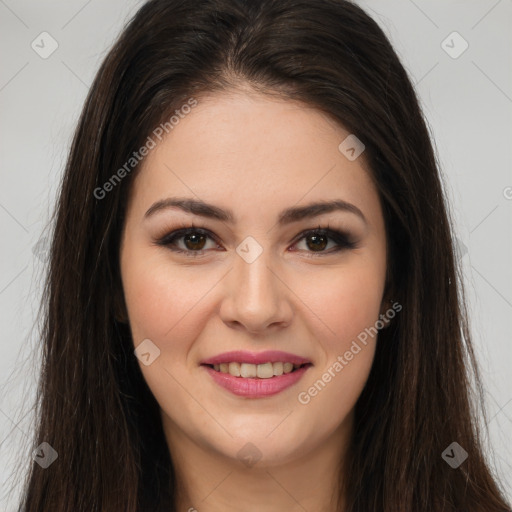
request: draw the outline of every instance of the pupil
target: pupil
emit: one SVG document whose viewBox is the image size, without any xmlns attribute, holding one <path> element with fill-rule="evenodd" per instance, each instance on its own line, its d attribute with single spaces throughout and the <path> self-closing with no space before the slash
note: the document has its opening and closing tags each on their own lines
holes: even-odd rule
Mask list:
<svg viewBox="0 0 512 512">
<path fill-rule="evenodd" d="M 324 249 L 327 245 L 326 241 L 326 237 L 323 235 L 310 235 L 309 239 L 315 241 L 313 242 L 314 246 L 309 248 L 311 248 Z M 321 241 L 319 245 L 318 244 L 318 240 L 320 239 L 324 240 L 323 241 L 323 244 Z"/>
<path fill-rule="evenodd" d="M 193 235 L 186 235 L 185 238 L 185 243 L 188 249 L 201 249 L 205 245 L 200 243 L 205 241 L 204 240 L 205 236 L 203 235 L 191 234 Z"/>
</svg>

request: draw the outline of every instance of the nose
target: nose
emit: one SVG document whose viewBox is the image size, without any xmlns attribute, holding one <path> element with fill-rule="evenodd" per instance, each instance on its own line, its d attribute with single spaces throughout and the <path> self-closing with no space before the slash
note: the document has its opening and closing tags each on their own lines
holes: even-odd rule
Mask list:
<svg viewBox="0 0 512 512">
<path fill-rule="evenodd" d="M 264 250 L 256 260 L 249 263 L 239 256 L 235 258 L 234 267 L 228 275 L 225 285 L 225 291 L 220 310 L 220 314 L 223 321 L 232 328 L 243 329 L 253 334 L 264 333 L 270 329 L 278 329 L 288 326 L 291 322 L 293 314 L 291 299 L 293 294 L 286 284 L 278 269 L 272 262 L 268 250 Z"/>
</svg>

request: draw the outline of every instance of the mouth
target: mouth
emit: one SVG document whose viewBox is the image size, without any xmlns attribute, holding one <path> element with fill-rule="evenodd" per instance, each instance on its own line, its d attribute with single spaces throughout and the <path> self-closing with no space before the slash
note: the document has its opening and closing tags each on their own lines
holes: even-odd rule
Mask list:
<svg viewBox="0 0 512 512">
<path fill-rule="evenodd" d="M 291 387 L 298 382 L 313 364 L 308 360 L 299 356 L 279 351 L 269 351 L 258 353 L 254 353 L 243 351 L 234 351 L 216 356 L 203 361 L 200 365 L 217 385 L 235 395 L 247 398 L 262 398 L 277 394 Z"/>
<path fill-rule="evenodd" d="M 266 379 L 271 379 L 292 373 L 304 367 L 311 366 L 311 363 L 295 364 L 288 361 L 268 362 L 261 364 L 244 363 L 233 361 L 234 362 L 215 364 L 204 364 L 216 372 L 224 374 L 228 374 L 234 377 L 245 379 L 247 378 Z"/>
</svg>

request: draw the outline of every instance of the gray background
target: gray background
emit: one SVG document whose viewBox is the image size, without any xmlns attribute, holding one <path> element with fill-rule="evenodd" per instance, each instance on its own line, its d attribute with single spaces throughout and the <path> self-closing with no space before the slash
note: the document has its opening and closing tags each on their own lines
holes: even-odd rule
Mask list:
<svg viewBox="0 0 512 512">
<path fill-rule="evenodd" d="M 484 437 L 491 461 L 512 499 L 512 368 L 512 264 L 512 198 L 511 149 L 512 76 L 511 67 L 512 0 L 465 0 L 457 1 L 395 0 L 383 2 L 366 0 L 360 2 L 384 29 L 415 82 L 434 140 L 454 218 L 469 301 L 471 325 L 487 397 L 489 437 Z M 46 252 L 45 233 L 73 130 L 86 94 L 99 65 L 121 28 L 143 2 L 111 0 L 0 0 L 0 158 L 0 246 L 0 510 L 15 510 L 19 478 L 10 474 L 18 467 L 24 468 L 33 462 L 27 447 L 32 432 L 30 406 L 33 400 L 40 359 L 35 324 Z M 42 46 L 40 33 L 47 31 L 59 46 L 46 60 L 30 47 L 33 41 Z M 463 42 L 449 35 L 456 30 L 470 46 L 455 59 L 444 50 L 459 53 Z M 45 35 L 44 49 L 50 49 L 50 41 Z"/>
</svg>

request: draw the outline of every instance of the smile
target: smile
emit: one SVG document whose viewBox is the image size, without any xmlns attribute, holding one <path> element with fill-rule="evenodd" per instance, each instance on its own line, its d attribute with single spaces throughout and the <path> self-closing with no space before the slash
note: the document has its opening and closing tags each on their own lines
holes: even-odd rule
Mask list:
<svg viewBox="0 0 512 512">
<path fill-rule="evenodd" d="M 267 379 L 280 376 L 284 374 L 289 374 L 305 365 L 294 364 L 290 362 L 269 362 L 262 364 L 256 364 L 233 362 L 229 363 L 225 363 L 210 365 L 215 371 L 226 374 L 228 373 L 234 377 Z"/>
<path fill-rule="evenodd" d="M 254 353 L 243 351 L 234 351 L 216 356 L 202 361 L 201 365 L 216 384 L 236 395 L 248 398 L 261 398 L 275 395 L 289 388 L 298 382 L 313 364 L 306 359 L 296 355 L 279 351 L 267 351 L 259 353 Z"/>
</svg>

